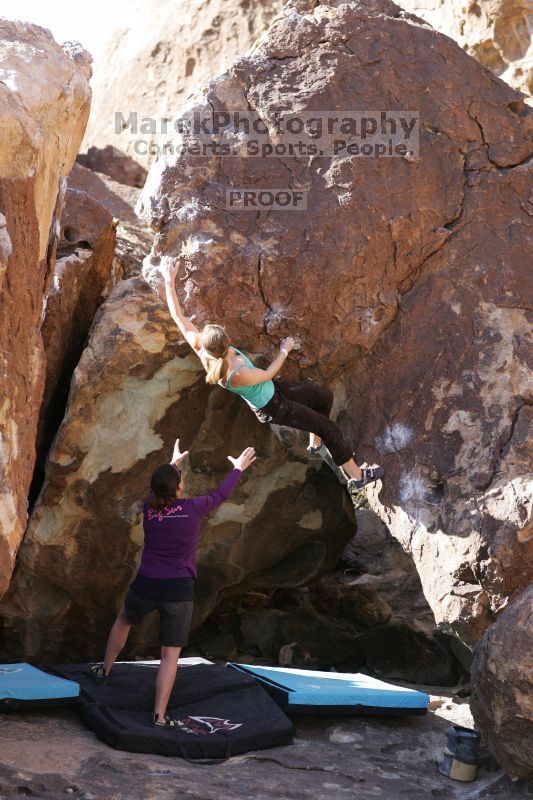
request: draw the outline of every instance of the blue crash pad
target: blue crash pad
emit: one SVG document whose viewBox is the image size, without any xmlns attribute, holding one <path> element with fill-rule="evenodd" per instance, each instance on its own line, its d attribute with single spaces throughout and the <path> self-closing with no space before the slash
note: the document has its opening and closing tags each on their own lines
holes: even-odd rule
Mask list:
<svg viewBox="0 0 533 800">
<path fill-rule="evenodd" d="M 364 713 L 395 715 L 410 714 L 426 714 L 430 698 L 427 694 L 412 689 L 395 686 L 364 674 L 339 673 L 257 666 L 229 663 L 228 667 L 250 674 L 258 680 L 287 712 Z"/>
<path fill-rule="evenodd" d="M 26 663 L 16 663 L 14 664 L 0 664 L 0 708 L 21 707 L 25 705 L 43 705 L 52 704 L 57 705 L 63 702 L 68 702 L 78 697 L 80 690 L 78 683 L 53 676 Z"/>
</svg>

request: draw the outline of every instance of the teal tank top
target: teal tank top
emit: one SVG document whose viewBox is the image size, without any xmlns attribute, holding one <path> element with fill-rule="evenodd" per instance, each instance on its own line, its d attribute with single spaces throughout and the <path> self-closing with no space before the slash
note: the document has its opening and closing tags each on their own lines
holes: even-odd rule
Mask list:
<svg viewBox="0 0 533 800">
<path fill-rule="evenodd" d="M 234 374 L 240 367 L 236 367 L 231 372 L 226 380 L 225 387 L 227 390 L 240 396 L 253 408 L 258 409 L 263 408 L 272 398 L 275 391 L 275 387 L 272 380 L 267 380 L 258 384 L 249 386 L 235 387 L 230 386 L 231 380 Z M 242 352 L 235 347 L 231 346 L 233 350 L 243 357 L 245 361 L 245 366 L 253 368 L 255 366 L 245 353 Z"/>
</svg>

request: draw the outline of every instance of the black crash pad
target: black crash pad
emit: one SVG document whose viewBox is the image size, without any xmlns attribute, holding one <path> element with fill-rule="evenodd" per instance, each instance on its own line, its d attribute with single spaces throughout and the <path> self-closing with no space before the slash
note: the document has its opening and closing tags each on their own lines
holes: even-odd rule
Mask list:
<svg viewBox="0 0 533 800">
<path fill-rule="evenodd" d="M 61 665 L 53 668 L 53 673 L 75 681 L 81 686 L 80 702 L 76 709 L 87 726 L 109 745 L 119 750 L 184 757 L 193 760 L 219 760 L 249 751 L 289 744 L 292 738 L 292 724 L 270 696 L 252 677 L 218 665 L 198 665 L 179 668 L 167 713 L 179 722 L 176 728 L 164 729 L 153 726 L 152 721 L 157 664 L 119 663 L 114 666 L 109 683 L 105 686 L 94 684 L 90 674 L 90 665 Z"/>
</svg>

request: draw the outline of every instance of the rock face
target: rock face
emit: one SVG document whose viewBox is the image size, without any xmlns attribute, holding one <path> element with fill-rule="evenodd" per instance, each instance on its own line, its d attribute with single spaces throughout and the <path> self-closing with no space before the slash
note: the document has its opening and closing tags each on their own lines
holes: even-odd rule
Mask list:
<svg viewBox="0 0 533 800">
<path fill-rule="evenodd" d="M 199 581 L 196 606 L 196 621 L 204 619 L 224 593 L 230 595 L 260 586 L 298 586 L 332 567 L 353 529 L 353 521 L 343 509 L 342 489 L 326 470 L 318 472 L 313 462 L 292 456 L 267 427 L 260 425 L 245 404 L 222 390 L 207 387 L 199 360 L 179 338 L 166 310 L 141 277 L 119 282 L 98 312 L 87 347 L 74 373 L 67 412 L 48 459 L 45 484 L 32 515 L 8 594 L 2 606 L 3 636 L 0 651 L 12 659 L 19 655 L 44 660 L 97 658 L 104 645 L 112 619 L 133 576 L 142 542 L 142 502 L 148 491 L 151 470 L 169 458 L 176 435 L 191 452 L 190 467 L 185 477 L 186 493 L 201 494 L 214 489 L 231 468 L 226 458 L 250 444 L 256 447 L 259 462 L 245 474 L 234 496 L 205 523 L 199 551 Z M 130 644 L 133 653 L 157 639 L 157 620 L 150 620 L 151 626 L 138 628 Z"/>
<path fill-rule="evenodd" d="M 0 129 L 2 133 L 0 144 L 0 373 L 3 389 L 0 404 L 0 599 L 7 588 L 16 554 L 26 525 L 28 492 L 34 466 L 37 419 L 44 383 L 44 354 L 39 330 L 44 296 L 53 272 L 59 221 L 67 177 L 73 163 L 88 119 L 90 98 L 89 80 L 91 71 L 89 54 L 74 43 L 56 44 L 49 31 L 37 26 L 1 18 L 0 23 Z"/>
<path fill-rule="evenodd" d="M 130 157 L 123 154 L 111 145 L 104 148 L 90 147 L 86 154 L 78 154 L 77 162 L 87 168 L 107 175 L 117 182 L 134 187 L 142 188 L 147 176 L 147 171 L 136 161 Z"/>
<path fill-rule="evenodd" d="M 501 78 L 515 88 L 530 95 L 533 94 L 533 11 L 530 3 L 525 0 L 484 0 L 480 2 L 466 3 L 459 0 L 402 0 L 402 7 L 426 20 L 437 30 L 455 39 L 462 48 Z"/>
<path fill-rule="evenodd" d="M 426 633 L 418 627 L 417 609 L 412 609 L 412 617 L 407 624 L 396 615 L 377 590 L 371 586 L 351 582 L 339 571 L 303 588 L 253 591 L 236 598 L 225 599 L 209 618 L 192 636 L 191 643 L 194 652 L 211 659 L 224 659 L 248 663 L 265 663 L 307 669 L 333 669 L 343 672 L 369 671 L 378 677 L 435 685 L 455 685 L 465 674 L 452 652 L 433 635 L 433 628 Z"/>
<path fill-rule="evenodd" d="M 96 311 L 103 299 L 104 291 L 112 275 L 116 237 L 115 232 L 117 222 L 110 213 L 86 192 L 68 187 L 66 192 L 65 207 L 62 215 L 54 276 L 45 300 L 44 317 L 41 329 L 46 359 L 46 374 L 44 394 L 40 411 L 37 443 L 38 473 L 61 421 L 66 405 L 71 376 L 80 357 Z M 42 482 L 40 473 L 34 476 L 34 488 Z"/>
<path fill-rule="evenodd" d="M 472 667 L 473 690 L 472 695 L 472 710 L 477 728 L 486 738 L 493 755 L 511 777 L 516 778 L 531 776 L 533 772 L 533 586 L 531 586 L 504 611 L 493 626 L 488 630 L 477 647 Z"/>
<path fill-rule="evenodd" d="M 153 234 L 149 227 L 137 218 L 134 209 L 139 197 L 139 189 L 122 182 L 111 179 L 105 173 L 99 173 L 84 167 L 76 162 L 69 177 L 69 187 L 85 192 L 118 220 L 116 234 L 114 271 L 118 277 L 130 277 L 139 273 L 146 253 L 149 249 L 153 240 Z M 119 177 L 123 180 L 127 177 L 119 173 Z"/>
<path fill-rule="evenodd" d="M 448 650 L 434 638 L 417 631 L 402 623 L 392 623 L 364 631 L 360 644 L 364 655 L 364 661 L 372 674 L 384 679 L 402 680 L 414 683 L 422 682 L 434 685 L 453 685 L 458 681 L 459 675 L 456 662 Z"/>
<path fill-rule="evenodd" d="M 470 649 L 510 598 L 527 586 L 532 576 L 531 482 L 528 425 L 532 411 L 530 301 L 533 291 L 529 255 L 533 233 L 533 115 L 519 96 L 452 42 L 385 0 L 350 5 L 302 0 L 289 5 L 249 55 L 242 58 L 190 100 L 184 113 L 191 121 L 240 110 L 267 123 L 263 141 L 278 147 L 269 158 L 236 158 L 193 147 L 206 142 L 186 132 L 174 141 L 178 153 L 152 165 L 137 211 L 158 230 L 144 273 L 155 284 L 161 255 L 179 256 L 183 265 L 176 284 L 186 310 L 200 324 L 223 319 L 232 338 L 244 348 L 266 350 L 289 333 L 299 340 L 302 348 L 291 355 L 292 374 L 318 379 L 337 391 L 339 420 L 352 437 L 358 460 L 387 465 L 386 481 L 368 492 L 371 504 L 413 558 L 437 623 Z M 380 117 L 381 110 L 419 109 L 420 157 L 410 144 L 403 157 L 364 157 L 360 125 L 351 138 L 361 149 L 313 156 L 290 155 L 276 115 L 283 108 L 308 119 L 323 109 L 378 109 L 376 123 L 392 134 L 393 125 Z M 226 210 L 227 188 L 307 190 L 307 209 L 299 212 Z M 247 137 L 216 135 L 212 141 L 249 154 Z"/>
<path fill-rule="evenodd" d="M 45 300 L 45 312 L 41 330 L 46 352 L 46 375 L 44 395 L 40 411 L 37 439 L 37 460 L 30 492 L 30 506 L 35 500 L 44 480 L 44 464 L 47 453 L 65 412 L 72 373 L 78 362 L 97 309 L 112 288 L 119 280 L 139 273 L 143 259 L 152 242 L 152 235 L 148 227 L 138 220 L 133 210 L 138 199 L 139 189 L 110 179 L 107 175 L 85 168 L 77 161 L 68 177 L 68 190 L 61 195 L 66 205 L 57 224 L 59 233 L 56 249 L 59 259 L 54 272 L 54 277 Z M 127 181 L 129 174 L 119 172 L 116 176 Z M 138 172 L 143 169 L 132 161 Z"/>
<path fill-rule="evenodd" d="M 94 146 L 101 149 L 111 146 L 144 165 L 148 165 L 169 137 L 165 134 L 159 135 L 164 120 L 169 119 L 169 131 L 184 101 L 206 81 L 228 67 L 236 57 L 246 52 L 283 4 L 280 0 L 211 0 L 207 3 L 199 3 L 188 0 L 164 0 L 155 6 L 148 0 L 139 0 L 128 12 L 128 25 L 117 30 L 95 70 L 93 106 L 82 149 Z M 128 121 L 132 114 L 137 115 L 138 127 L 135 133 Z M 125 123 L 119 121 L 118 134 L 115 129 L 115 113 L 121 113 Z M 144 118 L 154 121 L 141 128 Z M 114 160 L 121 161 L 120 154 Z"/>
<path fill-rule="evenodd" d="M 356 534 L 346 547 L 341 560 L 346 565 L 345 578 L 354 588 L 367 589 L 376 592 L 381 600 L 393 610 L 395 620 L 429 636 L 435 632 L 435 619 L 424 595 L 420 579 L 411 555 L 405 552 L 374 511 L 367 507 L 359 509 L 356 513 Z"/>
</svg>

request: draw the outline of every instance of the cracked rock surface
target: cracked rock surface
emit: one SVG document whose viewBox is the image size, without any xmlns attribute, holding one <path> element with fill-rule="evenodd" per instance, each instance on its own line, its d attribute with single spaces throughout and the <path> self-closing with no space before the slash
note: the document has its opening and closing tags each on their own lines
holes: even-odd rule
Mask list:
<svg viewBox="0 0 533 800">
<path fill-rule="evenodd" d="M 368 490 L 371 505 L 413 558 L 436 619 L 467 667 L 471 649 L 502 608 L 532 580 L 533 566 L 531 451 L 527 431 L 533 397 L 531 381 L 531 303 L 533 280 L 529 262 L 533 232 L 533 114 L 517 94 L 454 44 L 387 0 L 347 4 L 299 0 L 289 3 L 254 48 L 189 101 L 183 114 L 208 118 L 243 108 L 264 122 L 275 145 L 275 113 L 284 107 L 303 114 L 330 109 L 417 109 L 420 114 L 420 157 L 367 158 L 348 154 L 257 158 L 202 156 L 178 147 L 188 143 L 186 134 L 174 141 L 179 153 L 153 164 L 136 209 L 158 231 L 143 270 L 151 284 L 158 285 L 157 269 L 163 254 L 180 257 L 182 265 L 177 284 L 186 310 L 198 322 L 223 321 L 238 347 L 270 349 L 284 336 L 294 335 L 302 346 L 291 355 L 292 376 L 319 379 L 336 391 L 338 420 L 352 438 L 358 461 L 386 464 L 386 481 Z M 227 187 L 307 189 L 306 212 L 226 210 Z"/>
<path fill-rule="evenodd" d="M 198 766 L 181 759 L 114 751 L 101 742 L 77 720 L 72 712 L 59 711 L 4 715 L 2 722 L 3 741 L 0 756 L 0 796 L 6 800 L 34 796 L 47 800 L 70 797 L 80 800 L 131 800 L 135 798 L 166 800 L 180 795 L 201 800 L 261 800 L 280 799 L 311 800 L 316 797 L 355 800 L 521 800 L 532 796 L 533 786 L 522 780 L 513 783 L 490 763 L 481 767 L 476 782 L 462 784 L 439 773 L 437 767 L 441 760 L 450 721 L 471 726 L 468 704 L 439 689 L 433 689 L 432 701 L 437 710 L 424 717 L 389 720 L 376 718 L 294 717 L 296 730 L 293 744 L 286 747 L 254 752 L 233 758 L 219 766 Z"/>
<path fill-rule="evenodd" d="M 2 388 L 0 403 L 0 601 L 7 588 L 27 520 L 27 501 L 35 460 L 38 412 L 43 394 L 45 375 L 45 355 L 40 333 L 43 300 L 53 275 L 61 212 L 65 198 L 66 178 L 73 164 L 89 114 L 91 56 L 76 43 L 57 44 L 49 31 L 36 25 L 1 17 L 0 22 L 0 131 L 0 381 Z"/>
<path fill-rule="evenodd" d="M 46 373 L 43 397 L 39 413 L 39 421 L 36 446 L 37 460 L 33 481 L 34 488 L 41 474 L 44 460 L 63 416 L 66 405 L 71 376 L 82 352 L 96 311 L 113 282 L 113 264 L 116 239 L 116 221 L 108 211 L 84 190 L 71 187 L 68 182 L 57 247 L 57 260 L 52 281 L 45 299 L 41 329 L 46 361 Z"/>
</svg>

